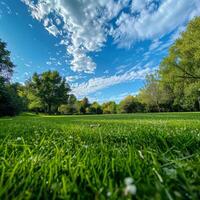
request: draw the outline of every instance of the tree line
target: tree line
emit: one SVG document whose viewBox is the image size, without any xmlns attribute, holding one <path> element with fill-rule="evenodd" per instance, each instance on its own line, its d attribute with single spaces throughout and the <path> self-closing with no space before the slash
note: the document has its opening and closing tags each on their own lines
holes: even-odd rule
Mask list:
<svg viewBox="0 0 200 200">
<path fill-rule="evenodd" d="M 158 70 L 153 74 L 147 75 L 145 82 L 145 86 L 139 91 L 138 95 L 125 97 L 122 101 L 118 103 L 111 101 L 100 104 L 97 102 L 90 103 L 86 97 L 79 101 L 71 92 L 70 86 L 62 76 L 56 71 L 48 71 L 41 74 L 35 73 L 25 84 L 13 83 L 10 81 L 15 67 L 10 58 L 10 52 L 6 49 L 6 44 L 0 40 L 0 116 L 8 115 L 13 116 L 25 111 L 30 111 L 38 113 L 59 114 L 107 114 L 124 113 L 147 112 L 156 112 L 189 111 L 200 111 L 200 17 L 197 17 L 188 24 L 186 31 L 182 33 L 180 37 L 173 43 L 169 50 L 168 54 L 161 63 Z"/>
</svg>

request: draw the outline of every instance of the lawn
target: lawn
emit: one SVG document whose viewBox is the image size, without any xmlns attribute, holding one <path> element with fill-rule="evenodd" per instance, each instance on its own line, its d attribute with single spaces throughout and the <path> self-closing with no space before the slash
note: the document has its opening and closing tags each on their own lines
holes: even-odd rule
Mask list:
<svg viewBox="0 0 200 200">
<path fill-rule="evenodd" d="M 87 199 L 170 199 L 200 199 L 200 113 L 164 113 L 162 114 L 147 114 L 79 116 L 42 116 L 26 115 L 13 118 L 0 118 L 0 199 Z"/>
</svg>

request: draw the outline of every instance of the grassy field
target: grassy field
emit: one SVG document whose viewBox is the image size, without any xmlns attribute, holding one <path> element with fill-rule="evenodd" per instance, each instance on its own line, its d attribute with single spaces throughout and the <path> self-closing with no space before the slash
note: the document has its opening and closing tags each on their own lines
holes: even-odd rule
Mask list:
<svg viewBox="0 0 200 200">
<path fill-rule="evenodd" d="M 21 116 L 13 118 L 4 118 L 0 119 L 0 199 L 103 199 L 200 199 L 200 113 L 165 113 L 161 114 L 142 114 L 120 115 L 78 116 Z"/>
</svg>

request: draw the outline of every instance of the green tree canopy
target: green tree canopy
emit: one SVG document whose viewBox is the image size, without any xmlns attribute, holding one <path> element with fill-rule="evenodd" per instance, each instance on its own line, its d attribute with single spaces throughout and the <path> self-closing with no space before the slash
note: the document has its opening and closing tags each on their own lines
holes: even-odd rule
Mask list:
<svg viewBox="0 0 200 200">
<path fill-rule="evenodd" d="M 113 101 L 108 101 L 110 102 L 106 102 L 102 104 L 102 109 L 104 114 L 113 114 L 117 113 L 117 106 L 115 102 Z"/>
<path fill-rule="evenodd" d="M 167 72 L 170 72 L 170 76 L 172 72 L 174 77 L 175 78 L 179 78 L 183 79 L 196 80 L 196 79 L 200 80 L 200 17 L 197 17 L 188 24 L 186 31 L 181 34 L 180 39 L 179 37 L 171 47 L 169 51 L 169 54 L 163 61 L 160 68 L 160 74 L 163 75 Z"/>
<path fill-rule="evenodd" d="M 42 102 L 41 103 L 45 106 L 46 110 L 48 113 L 52 113 L 53 111 L 57 111 L 58 106 L 63 103 L 67 103 L 69 95 L 68 94 L 70 90 L 70 89 L 69 85 L 64 81 L 66 80 L 62 78 L 57 71 L 48 71 L 41 74 L 39 74 L 35 73 L 29 83 L 29 87 L 31 88 L 31 92 L 38 98 L 40 98 L 37 100 Z"/>
<path fill-rule="evenodd" d="M 184 31 L 181 35 L 170 48 L 168 56 L 164 59 L 160 66 L 159 73 L 161 85 L 165 88 L 167 88 L 168 94 L 167 101 L 172 103 L 173 110 L 189 110 L 188 106 L 193 105 L 190 110 L 196 110 L 198 106 L 197 107 L 199 96 L 198 87 L 200 80 L 200 17 L 197 17 L 189 23 L 185 32 Z"/>
<path fill-rule="evenodd" d="M 138 101 L 137 97 L 136 97 L 130 95 L 126 97 L 124 97 L 126 98 L 122 100 L 119 104 L 119 111 L 122 113 L 129 113 L 140 112 L 142 111 L 142 107 L 143 107 L 141 103 Z"/>
<path fill-rule="evenodd" d="M 102 110 L 101 106 L 98 102 L 94 102 L 87 108 L 86 112 L 90 114 L 102 114 Z"/>
</svg>

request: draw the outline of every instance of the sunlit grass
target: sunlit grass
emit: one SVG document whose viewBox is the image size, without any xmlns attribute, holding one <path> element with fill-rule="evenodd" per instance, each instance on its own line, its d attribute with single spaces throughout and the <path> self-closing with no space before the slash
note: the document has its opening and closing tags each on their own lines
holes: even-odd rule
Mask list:
<svg viewBox="0 0 200 200">
<path fill-rule="evenodd" d="M 200 177 L 200 113 L 176 113 L 172 114 L 166 113 L 164 114 L 144 114 L 122 115 L 78 116 L 21 116 L 10 119 L 0 119 L 0 199 L 128 199 L 132 198 L 143 199 L 199 199 L 200 195 L 200 187 L 199 183 Z M 127 180 L 132 180 L 128 185 Z"/>
</svg>

